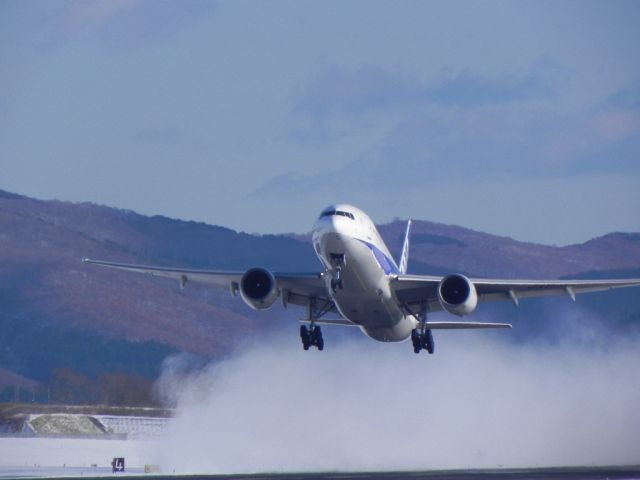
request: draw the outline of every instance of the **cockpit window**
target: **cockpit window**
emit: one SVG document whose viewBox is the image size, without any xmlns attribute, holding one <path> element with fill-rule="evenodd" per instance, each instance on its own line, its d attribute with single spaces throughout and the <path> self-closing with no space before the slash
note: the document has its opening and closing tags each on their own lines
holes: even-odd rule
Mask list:
<svg viewBox="0 0 640 480">
<path fill-rule="evenodd" d="M 355 218 L 353 214 L 349 212 L 342 211 L 336 210 L 325 210 L 320 216 L 320 218 L 337 215 L 339 216 L 343 216 L 352 219 L 350 220 L 355 220 Z"/>
</svg>

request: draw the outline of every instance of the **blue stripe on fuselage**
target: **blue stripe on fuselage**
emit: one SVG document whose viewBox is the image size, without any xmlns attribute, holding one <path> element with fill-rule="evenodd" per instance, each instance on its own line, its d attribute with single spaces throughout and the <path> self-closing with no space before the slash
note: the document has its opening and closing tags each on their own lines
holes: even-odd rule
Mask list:
<svg viewBox="0 0 640 480">
<path fill-rule="evenodd" d="M 388 257 L 375 245 L 365 241 L 358 239 L 363 243 L 371 250 L 384 273 L 388 275 L 393 274 L 400 274 L 400 272 L 394 261 Z"/>
</svg>

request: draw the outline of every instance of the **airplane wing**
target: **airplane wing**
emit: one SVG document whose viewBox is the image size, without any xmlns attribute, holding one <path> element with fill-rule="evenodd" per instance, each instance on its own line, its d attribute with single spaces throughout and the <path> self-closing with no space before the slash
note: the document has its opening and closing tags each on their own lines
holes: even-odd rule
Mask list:
<svg viewBox="0 0 640 480">
<path fill-rule="evenodd" d="M 590 280 L 518 280 L 469 278 L 477 292 L 479 302 L 495 300 L 510 300 L 517 305 L 522 298 L 562 295 L 566 295 L 575 300 L 576 294 L 627 287 L 640 286 L 640 279 Z M 191 269 L 129 264 L 95 260 L 84 258 L 83 262 L 116 269 L 143 273 L 175 279 L 183 287 L 190 281 L 230 288 L 235 294 L 244 272 Z M 311 297 L 324 303 L 327 312 L 337 313 L 337 309 L 328 295 L 322 273 L 283 273 L 273 272 L 281 290 L 284 304 L 307 306 Z M 438 276 L 396 275 L 391 278 L 391 286 L 399 303 L 416 311 L 425 301 L 430 312 L 443 310 L 438 295 L 438 287 L 443 278 Z M 470 322 L 427 322 L 435 329 L 466 328 L 507 328 L 509 324 L 493 324 Z"/>
<path fill-rule="evenodd" d="M 233 291 L 237 290 L 240 280 L 245 272 L 191 269 L 131 264 L 95 260 L 84 258 L 83 262 L 99 266 L 169 278 L 177 280 L 182 288 L 189 282 L 195 282 L 229 288 Z M 309 298 L 314 298 L 318 300 L 333 304 L 332 300 L 328 297 L 321 273 L 283 273 L 273 272 L 275 277 L 282 292 L 286 297 L 284 301 L 291 304 L 304 306 L 308 305 Z M 333 305 L 328 311 L 337 311 Z"/>
<path fill-rule="evenodd" d="M 566 295 L 575 300 L 576 294 L 608 290 L 618 288 L 640 286 L 640 279 L 586 280 L 526 280 L 480 279 L 470 278 L 477 291 L 479 301 L 504 300 L 510 300 L 518 306 L 520 299 L 525 298 L 560 295 Z M 429 312 L 442 310 L 438 297 L 438 287 L 443 277 L 410 275 L 398 275 L 392 278 L 391 284 L 398 300 L 402 304 L 412 306 L 427 302 Z"/>
</svg>

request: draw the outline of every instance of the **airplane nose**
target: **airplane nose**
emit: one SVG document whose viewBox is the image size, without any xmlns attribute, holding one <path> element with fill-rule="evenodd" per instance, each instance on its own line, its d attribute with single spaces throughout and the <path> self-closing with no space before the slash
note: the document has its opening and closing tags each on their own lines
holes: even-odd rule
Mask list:
<svg viewBox="0 0 640 480">
<path fill-rule="evenodd" d="M 340 231 L 344 224 L 344 217 L 343 217 L 335 215 L 334 216 L 328 217 L 328 226 L 331 230 L 336 231 Z"/>
<path fill-rule="evenodd" d="M 314 230 L 319 229 L 321 229 L 325 228 L 330 225 L 330 217 L 321 217 L 316 220 L 316 221 L 314 225 Z"/>
<path fill-rule="evenodd" d="M 314 226 L 313 233 L 313 238 L 318 238 L 327 234 L 340 231 L 340 221 L 336 219 L 336 216 L 325 216 L 317 220 Z"/>
<path fill-rule="evenodd" d="M 355 219 L 353 214 L 345 211 L 338 211 L 332 209 L 322 214 L 314 226 L 314 231 L 333 232 L 341 233 L 347 231 L 349 227 Z"/>
</svg>

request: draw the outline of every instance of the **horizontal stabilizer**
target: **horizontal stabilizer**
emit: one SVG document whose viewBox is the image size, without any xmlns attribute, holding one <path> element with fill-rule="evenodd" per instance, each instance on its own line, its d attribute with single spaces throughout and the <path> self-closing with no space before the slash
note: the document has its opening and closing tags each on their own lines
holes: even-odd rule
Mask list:
<svg viewBox="0 0 640 480">
<path fill-rule="evenodd" d="M 512 328 L 512 325 L 507 323 L 498 323 L 476 322 L 426 322 L 426 329 L 472 329 L 495 328 Z"/>
<path fill-rule="evenodd" d="M 313 322 L 315 324 L 321 325 L 344 326 L 356 327 L 360 326 L 348 320 L 344 319 L 327 319 L 321 318 L 323 319 L 312 319 L 314 320 L 306 319 L 300 319 L 300 322 L 309 323 Z"/>
</svg>

